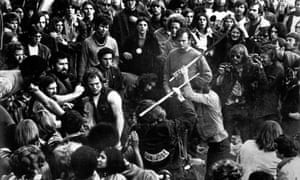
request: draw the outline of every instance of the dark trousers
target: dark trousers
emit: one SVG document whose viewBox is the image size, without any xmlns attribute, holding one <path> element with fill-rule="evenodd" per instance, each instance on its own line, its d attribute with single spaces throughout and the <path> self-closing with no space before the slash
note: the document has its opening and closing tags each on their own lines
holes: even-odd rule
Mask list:
<svg viewBox="0 0 300 180">
<path fill-rule="evenodd" d="M 251 126 L 250 128 L 251 120 L 251 114 L 249 113 L 249 109 L 247 106 L 243 105 L 234 105 L 226 106 L 226 104 L 223 108 L 224 126 L 228 133 L 230 138 L 233 135 L 240 135 L 243 141 L 244 141 L 250 138 L 251 136 Z"/>
<path fill-rule="evenodd" d="M 224 141 L 213 143 L 208 143 L 209 148 L 208 149 L 206 165 L 206 171 L 205 180 L 212 180 L 212 168 L 213 164 L 220 160 L 224 159 L 228 159 L 231 158 L 230 151 L 230 143 L 229 138 L 227 138 L 223 140 Z"/>
</svg>

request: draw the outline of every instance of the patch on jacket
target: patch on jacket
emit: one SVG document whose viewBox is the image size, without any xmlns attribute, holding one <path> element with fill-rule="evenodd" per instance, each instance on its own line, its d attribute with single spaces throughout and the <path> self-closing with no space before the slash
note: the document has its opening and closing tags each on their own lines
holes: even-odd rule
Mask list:
<svg viewBox="0 0 300 180">
<path fill-rule="evenodd" d="M 147 161 L 152 162 L 160 162 L 164 160 L 168 157 L 170 153 L 167 150 L 163 149 L 161 151 L 155 154 L 153 154 L 146 152 L 144 153 L 144 157 Z"/>
</svg>

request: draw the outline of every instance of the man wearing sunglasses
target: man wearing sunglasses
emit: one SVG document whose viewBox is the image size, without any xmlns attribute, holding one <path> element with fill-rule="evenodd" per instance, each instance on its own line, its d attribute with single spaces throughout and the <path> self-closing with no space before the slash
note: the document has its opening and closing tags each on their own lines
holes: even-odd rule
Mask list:
<svg viewBox="0 0 300 180">
<path fill-rule="evenodd" d="M 215 84 L 216 84 L 215 90 L 217 91 L 221 99 L 223 110 L 224 120 L 224 124 L 226 129 L 230 135 L 240 135 L 243 139 L 247 139 L 252 137 L 250 126 L 251 122 L 252 109 L 252 105 L 257 95 L 257 89 L 259 84 L 263 84 L 265 82 L 266 78 L 262 63 L 253 57 L 249 56 L 247 48 L 242 44 L 236 44 L 230 51 L 230 63 L 222 63 L 219 67 L 217 76 Z"/>
</svg>

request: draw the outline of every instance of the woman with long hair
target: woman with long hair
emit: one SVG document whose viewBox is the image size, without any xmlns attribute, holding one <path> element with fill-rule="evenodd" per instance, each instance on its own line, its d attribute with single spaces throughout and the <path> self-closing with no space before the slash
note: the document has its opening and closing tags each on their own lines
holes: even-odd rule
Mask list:
<svg viewBox="0 0 300 180">
<path fill-rule="evenodd" d="M 276 174 L 277 166 L 281 160 L 276 156 L 275 139 L 282 134 L 282 129 L 280 125 L 275 121 L 269 120 L 265 121 L 256 138 L 256 139 L 247 140 L 242 146 L 240 152 L 239 156 L 239 160 L 244 170 L 244 174 L 241 180 L 247 180 L 252 172 L 257 171 L 264 171 L 270 174 L 272 174 L 275 178 Z"/>
<path fill-rule="evenodd" d="M 197 13 L 194 18 L 191 24 L 192 45 L 192 46 L 201 51 L 206 51 L 213 43 L 213 32 L 209 25 L 209 19 L 207 15 L 203 13 Z"/>
</svg>

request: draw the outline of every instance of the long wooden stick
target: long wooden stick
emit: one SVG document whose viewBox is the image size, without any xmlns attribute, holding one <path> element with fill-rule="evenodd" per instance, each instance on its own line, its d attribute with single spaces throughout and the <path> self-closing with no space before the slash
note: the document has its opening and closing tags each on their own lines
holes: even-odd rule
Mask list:
<svg viewBox="0 0 300 180">
<path fill-rule="evenodd" d="M 174 94 L 176 92 L 172 91 L 166 95 L 159 100 L 157 102 L 150 106 L 138 115 L 140 116 L 138 117 L 142 117 L 149 112 L 154 108 L 159 105 Z M 189 83 L 189 82 L 201 74 L 199 73 L 197 73 L 193 76 L 187 81 L 182 84 L 178 87 L 179 89 L 183 87 Z"/>
</svg>

